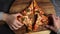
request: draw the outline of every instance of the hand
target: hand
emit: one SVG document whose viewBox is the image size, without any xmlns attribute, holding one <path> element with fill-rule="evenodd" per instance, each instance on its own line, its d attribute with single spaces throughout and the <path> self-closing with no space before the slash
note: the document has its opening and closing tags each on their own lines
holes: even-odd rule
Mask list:
<svg viewBox="0 0 60 34">
<path fill-rule="evenodd" d="M 5 17 L 7 18 L 5 20 L 9 26 L 12 30 L 16 30 L 22 27 L 24 25 L 21 23 L 22 22 L 17 19 L 18 16 L 23 16 L 19 13 L 16 14 L 12 14 Z"/>
<path fill-rule="evenodd" d="M 60 30 L 60 20 L 59 16 L 52 15 L 53 20 L 54 22 L 54 26 L 52 26 L 46 25 L 46 27 L 51 29 L 52 30 L 56 32 L 58 31 L 59 28 Z"/>
</svg>

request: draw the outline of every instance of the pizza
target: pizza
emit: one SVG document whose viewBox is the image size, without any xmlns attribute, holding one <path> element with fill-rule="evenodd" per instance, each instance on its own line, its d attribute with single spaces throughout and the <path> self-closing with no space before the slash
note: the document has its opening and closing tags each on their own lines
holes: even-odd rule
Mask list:
<svg viewBox="0 0 60 34">
<path fill-rule="evenodd" d="M 42 7 L 39 7 L 35 1 L 33 2 L 32 2 L 30 6 L 26 9 L 23 11 L 22 12 L 23 17 L 21 18 L 24 25 L 25 24 L 27 26 L 27 30 L 31 32 L 32 30 L 33 32 L 36 31 L 46 30 L 45 25 L 49 24 L 48 23 L 48 18 L 44 11 L 40 8 Z M 33 15 L 37 15 L 37 17 L 38 18 L 34 19 L 36 16 Z M 34 21 L 35 20 L 37 21 Z"/>
</svg>

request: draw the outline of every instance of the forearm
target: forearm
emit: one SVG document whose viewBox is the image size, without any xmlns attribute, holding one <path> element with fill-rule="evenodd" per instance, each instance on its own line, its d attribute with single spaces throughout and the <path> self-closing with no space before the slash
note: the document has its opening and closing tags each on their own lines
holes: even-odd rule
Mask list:
<svg viewBox="0 0 60 34">
<path fill-rule="evenodd" d="M 0 12 L 0 20 L 6 21 L 6 20 L 8 16 L 9 15 L 3 12 Z"/>
</svg>

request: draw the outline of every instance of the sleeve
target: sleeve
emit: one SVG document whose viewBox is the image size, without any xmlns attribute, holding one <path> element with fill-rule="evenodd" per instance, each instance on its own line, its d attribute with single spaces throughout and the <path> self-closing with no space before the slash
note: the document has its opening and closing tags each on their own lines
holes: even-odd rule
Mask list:
<svg viewBox="0 0 60 34">
<path fill-rule="evenodd" d="M 0 0 L 0 12 L 4 12 L 8 13 L 10 8 L 10 7 L 14 1 L 15 0 Z"/>
<path fill-rule="evenodd" d="M 60 34 L 60 28 L 57 32 L 57 34 Z"/>
<path fill-rule="evenodd" d="M 0 12 L 0 20 L 4 19 L 3 18 L 3 12 Z"/>
<path fill-rule="evenodd" d="M 51 0 L 51 1 L 54 6 L 57 16 L 60 16 L 60 0 Z"/>
</svg>

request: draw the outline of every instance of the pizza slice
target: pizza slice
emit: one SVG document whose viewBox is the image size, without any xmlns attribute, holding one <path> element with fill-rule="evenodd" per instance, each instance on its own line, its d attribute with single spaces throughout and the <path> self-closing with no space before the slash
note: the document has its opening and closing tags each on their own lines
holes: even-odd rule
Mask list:
<svg viewBox="0 0 60 34">
<path fill-rule="evenodd" d="M 34 21 L 34 17 L 33 6 L 33 1 L 30 6 L 22 12 L 23 16 L 22 20 L 23 22 L 27 27 L 29 31 L 32 31 L 32 25 Z"/>
<path fill-rule="evenodd" d="M 45 13 L 37 4 L 35 0 L 34 1 L 34 7 L 35 15 L 37 15 L 37 19 L 35 23 L 33 31 L 38 31 L 47 29 L 45 27 L 45 25 L 49 24 L 48 23 L 48 18 Z"/>
</svg>

